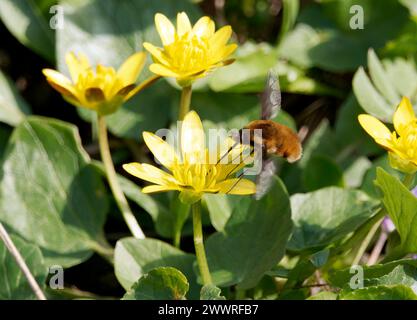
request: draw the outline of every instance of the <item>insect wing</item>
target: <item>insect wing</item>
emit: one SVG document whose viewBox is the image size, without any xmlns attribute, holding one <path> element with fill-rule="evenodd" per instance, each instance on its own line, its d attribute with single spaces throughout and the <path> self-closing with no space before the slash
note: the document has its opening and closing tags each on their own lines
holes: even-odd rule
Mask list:
<svg viewBox="0 0 417 320">
<path fill-rule="evenodd" d="M 255 199 L 258 200 L 262 198 L 264 196 L 271 186 L 273 181 L 273 177 L 275 174 L 276 170 L 276 166 L 274 160 L 271 158 L 266 158 L 268 159 L 264 159 L 262 165 L 262 169 L 260 173 L 256 178 L 256 190 Z"/>
<path fill-rule="evenodd" d="M 266 86 L 264 91 L 261 97 L 261 120 L 269 120 L 275 118 L 279 111 L 281 107 L 281 94 L 278 75 L 274 71 L 270 70 L 268 74 Z"/>
</svg>

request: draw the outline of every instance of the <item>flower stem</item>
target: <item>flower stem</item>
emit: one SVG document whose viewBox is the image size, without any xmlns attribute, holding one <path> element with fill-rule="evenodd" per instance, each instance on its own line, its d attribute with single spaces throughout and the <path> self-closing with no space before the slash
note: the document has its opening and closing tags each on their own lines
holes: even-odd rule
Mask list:
<svg viewBox="0 0 417 320">
<path fill-rule="evenodd" d="M 362 257 L 372 240 L 378 230 L 378 229 L 382 222 L 385 215 L 385 210 L 381 210 L 378 214 L 380 218 L 370 229 L 364 240 L 363 240 L 355 257 L 353 260 L 352 265 L 357 265 L 361 262 Z"/>
<path fill-rule="evenodd" d="M 15 260 L 17 264 L 26 278 L 32 290 L 35 294 L 38 300 L 46 300 L 46 298 L 35 278 L 28 267 L 20 253 L 14 244 L 7 231 L 4 227 L 0 221 L 0 237 L 3 241 L 6 247 Z"/>
<path fill-rule="evenodd" d="M 126 198 L 118 182 L 116 173 L 111 156 L 109 147 L 105 117 L 101 115 L 98 115 L 99 141 L 100 150 L 102 161 L 103 161 L 107 177 L 112 193 L 127 225 L 135 238 L 143 239 L 146 237 L 135 218 L 130 208 Z"/>
<path fill-rule="evenodd" d="M 180 103 L 180 107 L 178 120 L 181 121 L 184 119 L 185 115 L 189 112 L 190 108 L 191 97 L 192 93 L 192 86 L 190 85 L 182 88 L 181 98 Z"/>
<path fill-rule="evenodd" d="M 382 229 L 379 237 L 371 253 L 367 262 L 367 265 L 370 266 L 374 265 L 378 260 L 386 241 L 388 238 L 388 233 L 383 230 Z"/>
<path fill-rule="evenodd" d="M 212 281 L 206 257 L 204 245 L 203 240 L 202 223 L 201 216 L 201 200 L 200 200 L 192 205 L 193 223 L 194 242 L 197 260 L 197 261 L 204 286 L 212 283 Z"/>
</svg>

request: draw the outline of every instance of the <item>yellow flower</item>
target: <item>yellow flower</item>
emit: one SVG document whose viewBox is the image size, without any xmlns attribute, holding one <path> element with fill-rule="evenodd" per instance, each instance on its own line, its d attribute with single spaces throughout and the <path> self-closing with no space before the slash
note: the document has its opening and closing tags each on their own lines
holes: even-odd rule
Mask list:
<svg viewBox="0 0 417 320">
<path fill-rule="evenodd" d="M 130 163 L 123 166 L 126 171 L 139 178 L 154 184 L 144 187 L 142 191 L 148 193 L 172 190 L 180 190 L 180 199 L 185 203 L 193 203 L 199 200 L 204 193 L 222 193 L 246 195 L 256 193 L 255 185 L 251 180 L 233 177 L 235 173 L 244 167 L 245 163 L 241 158 L 246 159 L 242 155 L 246 147 L 241 145 L 236 146 L 231 138 L 227 139 L 221 149 L 228 150 L 233 146 L 232 152 L 226 153 L 222 151 L 211 151 L 211 155 L 205 144 L 205 135 L 201 121 L 196 112 L 190 111 L 185 117 L 180 130 L 180 151 L 178 155 L 173 147 L 156 135 L 149 132 L 143 132 L 143 139 L 155 157 L 170 173 L 148 164 Z M 235 161 L 221 161 L 225 154 L 231 157 Z"/>
<path fill-rule="evenodd" d="M 358 119 L 361 125 L 369 135 L 371 135 L 375 141 L 389 152 L 390 165 L 396 169 L 406 173 L 415 173 L 417 170 L 417 119 L 410 101 L 407 97 L 403 97 L 393 117 L 393 122 L 395 131 L 391 132 L 383 123 L 374 117 L 366 114 L 359 115 Z"/>
<path fill-rule="evenodd" d="M 177 28 L 169 21 L 167 17 L 159 13 L 155 15 L 155 23 L 162 42 L 163 48 L 159 48 L 149 43 L 144 43 L 144 47 L 153 55 L 154 62 L 150 67 L 151 71 L 156 74 L 167 77 L 175 77 L 181 86 L 188 86 L 194 79 L 205 76 L 212 69 L 232 63 L 234 59 L 227 59 L 237 48 L 237 44 L 232 44 L 226 45 L 232 33 L 231 26 L 224 26 L 215 33 L 215 24 L 210 18 L 206 16 L 199 19 L 193 28 L 186 13 L 182 12 L 177 14 Z"/>
<path fill-rule="evenodd" d="M 114 112 L 126 101 L 139 91 L 135 83 L 139 74 L 144 66 L 146 55 L 142 52 L 138 52 L 128 58 L 117 71 L 113 67 L 108 67 L 98 64 L 95 71 L 91 66 L 87 58 L 84 54 L 80 54 L 78 58 L 74 53 L 67 54 L 66 61 L 72 81 L 57 71 L 50 69 L 43 69 L 43 73 L 51 86 L 61 93 L 66 100 L 75 106 L 94 110 L 103 115 L 109 114 Z"/>
</svg>

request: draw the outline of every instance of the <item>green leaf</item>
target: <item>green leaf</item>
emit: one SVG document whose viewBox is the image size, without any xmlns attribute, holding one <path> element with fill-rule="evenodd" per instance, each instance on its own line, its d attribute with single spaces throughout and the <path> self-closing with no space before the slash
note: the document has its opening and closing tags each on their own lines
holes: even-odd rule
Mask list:
<svg viewBox="0 0 417 320">
<path fill-rule="evenodd" d="M 339 295 L 333 292 L 327 291 L 322 291 L 315 295 L 309 297 L 307 300 L 337 300 L 338 296 Z"/>
<path fill-rule="evenodd" d="M 204 121 L 205 127 L 207 123 L 219 127 L 223 127 L 227 129 L 240 128 L 246 125 L 250 121 L 259 118 L 260 110 L 259 100 L 256 96 L 252 96 L 233 93 L 198 92 L 193 93 L 192 101 L 193 108 Z"/>
<path fill-rule="evenodd" d="M 270 68 L 272 68 L 277 62 L 277 54 L 276 50 L 267 44 L 257 45 L 248 41 L 247 43 L 239 47 L 235 54 L 236 60 L 234 63 L 220 70 L 215 71 L 209 80 L 209 85 L 212 90 L 217 91 L 234 91 L 232 92 L 251 91 L 249 89 L 259 88 L 259 79 L 262 83 L 262 88 L 265 82 L 264 80 Z"/>
<path fill-rule="evenodd" d="M 206 285 L 202 287 L 200 294 L 200 300 L 225 300 L 227 299 L 223 296 L 221 296 L 221 289 L 215 286 L 215 285 L 209 284 L 211 285 Z"/>
<path fill-rule="evenodd" d="M 13 83 L 0 70 L 0 121 L 4 122 L 12 126 L 14 126 L 21 122 L 25 118 L 25 114 L 26 115 L 30 113 L 30 108 L 24 99 L 20 95 L 16 89 Z"/>
<path fill-rule="evenodd" d="M 54 31 L 49 25 L 40 5 L 39 1 L 31 0 L 0 0 L 0 17 L 3 22 L 11 33 L 22 43 L 49 60 L 54 61 L 55 46 Z M 48 0 L 46 2 L 52 6 L 56 1 Z M 49 5 L 44 7 L 49 10 Z"/>
<path fill-rule="evenodd" d="M 346 190 L 335 187 L 330 187 L 304 194 L 296 194 L 291 197 L 292 218 L 295 225 L 292 236 L 288 244 L 288 249 L 296 251 L 304 251 L 317 250 L 346 237 L 373 216 L 375 212 L 375 207 L 378 202 L 372 199 L 362 192 L 354 190 Z"/>
<path fill-rule="evenodd" d="M 0 242 L 0 300 L 7 300 L 35 299 L 35 296 L 26 278 L 16 263 L 15 259 L 9 252 L 1 240 Z M 16 247 L 22 256 L 29 269 L 42 289 L 46 278 L 47 272 L 41 252 L 39 248 L 33 244 L 27 243 L 20 238 L 12 235 L 11 237 Z"/>
<path fill-rule="evenodd" d="M 417 261 L 410 259 L 404 259 L 387 263 L 370 266 L 361 266 L 363 269 L 363 282 L 364 286 L 387 285 L 396 285 L 401 284 L 416 288 L 417 284 Z M 349 284 L 354 272 L 348 268 L 344 269 L 335 271 L 329 274 L 329 282 L 333 285 L 340 288 L 349 288 Z"/>
<path fill-rule="evenodd" d="M 108 205 L 103 184 L 99 175 L 89 164 L 89 157 L 82 148 L 80 139 L 76 127 L 67 123 L 52 119 L 36 117 L 30 117 L 16 128 L 9 142 L 2 165 L 0 184 L 0 220 L 6 224 L 17 234 L 26 240 L 39 246 L 47 262 L 64 266 L 70 266 L 82 262 L 92 254 L 92 250 L 100 246 Z"/>
<path fill-rule="evenodd" d="M 321 39 L 319 33 L 313 28 L 307 24 L 299 23 L 292 31 L 287 34 L 280 47 L 280 56 L 289 60 L 296 65 L 302 68 L 308 68 L 312 66 L 313 62 L 310 56 L 308 51 L 312 48 L 320 43 Z"/>
<path fill-rule="evenodd" d="M 373 49 L 368 50 L 368 64 L 370 75 L 375 85 L 379 92 L 383 93 L 385 97 L 391 105 L 397 105 L 401 98 L 392 85 L 389 76 L 383 67 L 382 64 L 376 55 Z"/>
<path fill-rule="evenodd" d="M 177 12 L 186 11 L 193 23 L 200 15 L 198 7 L 187 0 L 169 1 L 169 2 L 133 0 L 127 1 L 108 0 L 104 2 L 99 0 L 64 0 L 60 2 L 65 12 L 65 28 L 57 29 L 57 54 L 59 70 L 68 74 L 64 56 L 70 51 L 86 53 L 93 65 L 100 63 L 118 68 L 127 57 L 138 51 L 143 51 L 143 42 L 147 41 L 156 45 L 160 45 L 160 40 L 154 25 L 154 15 L 159 11 L 175 22 Z M 141 131 L 154 131 L 167 126 L 170 114 L 170 108 L 174 101 L 176 106 L 179 100 L 179 93 L 161 79 L 158 83 L 140 93 L 131 99 L 115 113 L 108 117 L 108 129 L 117 136 L 142 140 Z M 152 74 L 148 69 L 152 57 L 148 57 L 147 63 L 138 79 L 138 83 Z M 91 119 L 91 112 L 78 108 L 83 118 Z M 159 113 L 157 118 L 155 112 Z"/>
<path fill-rule="evenodd" d="M 124 193 L 128 199 L 132 201 L 138 205 L 148 213 L 152 218 L 154 222 L 157 226 L 157 232 L 160 220 L 168 220 L 172 214 L 162 203 L 158 201 L 153 197 L 147 194 L 142 193 L 142 189 L 132 181 L 119 174 L 117 176 L 120 185 Z M 99 161 L 94 161 L 93 159 L 92 163 L 94 166 L 105 179 L 106 176 L 104 165 Z M 172 235 L 171 229 L 167 236 L 168 237 Z M 164 232 L 160 234 L 164 236 Z"/>
<path fill-rule="evenodd" d="M 417 72 L 414 61 L 411 59 L 406 60 L 400 58 L 393 61 L 387 60 L 380 61 L 372 49 L 368 51 L 368 62 L 370 77 L 369 79 L 362 67 L 356 72 L 353 81 L 353 86 L 354 92 L 362 108 L 367 112 L 387 122 L 392 122 L 392 116 L 401 99 L 401 96 L 408 96 L 414 102 L 416 102 Z"/>
<path fill-rule="evenodd" d="M 285 251 L 285 246 L 292 229 L 292 223 L 290 217 L 290 206 L 287 192 L 282 182 L 277 178 L 268 194 L 258 201 L 250 197 L 242 197 L 225 226 L 223 232 L 218 232 L 208 238 L 206 242 L 206 248 L 209 267 L 214 283 L 219 286 L 228 286 L 236 284 L 243 289 L 250 288 L 256 285 L 265 272 L 269 270 L 281 260 Z"/>
<path fill-rule="evenodd" d="M 301 286 L 304 281 L 312 275 L 313 275 L 315 271 L 321 267 L 327 262 L 329 254 L 329 250 L 325 250 L 327 249 L 314 253 L 313 255 L 305 256 L 301 257 L 295 266 L 291 269 L 286 277 L 288 279 L 284 287 L 287 291 L 289 288 L 293 288 L 298 285 Z"/>
<path fill-rule="evenodd" d="M 307 46 L 306 50 L 311 62 L 310 67 L 318 67 L 328 71 L 337 72 L 353 71 L 358 67 L 365 64 L 367 51 L 370 47 L 376 50 L 383 47 L 387 41 L 396 37 L 409 20 L 409 15 L 406 9 L 399 4 L 397 0 L 362 0 L 359 5 L 363 8 L 364 16 L 364 24 L 363 29 L 355 29 L 350 27 L 350 21 L 354 15 L 350 10 L 353 5 L 358 4 L 355 0 L 331 0 L 327 1 L 322 1 L 320 5 L 316 4 L 305 6 L 298 19 L 299 23 L 308 24 L 317 31 L 318 43 L 312 47 Z"/>
<path fill-rule="evenodd" d="M 211 223 L 217 231 L 222 231 L 226 225 L 233 211 L 237 204 L 240 200 L 240 196 L 227 195 L 223 194 L 204 194 L 203 198 L 207 206 L 208 211 L 210 216 Z"/>
<path fill-rule="evenodd" d="M 306 166 L 303 172 L 303 181 L 306 188 L 309 191 L 317 190 L 318 189 L 329 186 L 337 186 L 344 187 L 343 175 L 343 171 L 341 169 L 333 159 L 327 156 L 321 155 L 314 155 L 309 161 Z"/>
<path fill-rule="evenodd" d="M 377 117 L 382 120 L 386 122 L 391 122 L 395 106 L 394 105 L 390 106 L 386 101 L 382 95 L 374 88 L 371 81 L 366 74 L 363 68 L 361 66 L 354 75 L 353 82 L 353 89 L 358 100 L 363 109 L 368 113 Z"/>
<path fill-rule="evenodd" d="M 278 43 L 280 43 L 285 37 L 288 31 L 294 26 L 299 10 L 300 3 L 299 0 L 283 0 L 283 19 L 282 24 L 280 30 L 279 39 Z"/>
<path fill-rule="evenodd" d="M 373 161 L 372 166 L 366 173 L 364 179 L 362 183 L 361 189 L 371 196 L 378 199 L 380 198 L 380 193 L 378 188 L 374 182 L 376 178 L 377 173 L 377 169 L 380 167 L 393 176 L 398 177 L 400 180 L 402 177 L 402 173 L 394 169 L 390 166 L 388 156 L 385 151 L 385 154 L 378 158 Z"/>
<path fill-rule="evenodd" d="M 417 220 L 417 199 L 397 178 L 390 175 L 381 168 L 377 168 L 377 177 L 375 184 L 379 187 L 383 194 L 382 201 L 400 236 L 401 240 L 400 248 L 401 254 L 412 253 L 417 252 L 417 231 L 414 227 Z"/>
<path fill-rule="evenodd" d="M 198 298 L 199 289 L 195 279 L 193 268 L 193 264 L 195 260 L 195 256 L 184 252 L 162 241 L 148 238 L 144 239 L 125 238 L 117 242 L 115 250 L 115 270 L 116 276 L 121 285 L 127 290 L 140 278 L 146 273 L 157 267 L 175 267 L 186 275 L 190 283 L 190 294 L 196 293 Z"/>
<path fill-rule="evenodd" d="M 347 157 L 355 152 L 355 158 L 356 156 L 356 152 L 366 155 L 374 155 L 382 152 L 383 151 L 365 131 L 360 125 L 358 119 L 358 115 L 363 113 L 363 110 L 360 106 L 353 93 L 350 93 L 341 106 L 338 112 L 333 136 L 340 152 L 338 156 L 340 159 L 340 154 L 348 154 L 341 160 L 345 160 Z"/>
<path fill-rule="evenodd" d="M 351 163 L 349 167 L 345 169 L 344 174 L 344 179 L 348 187 L 355 188 L 361 186 L 366 173 L 372 166 L 372 164 L 370 160 L 366 157 L 358 157 Z"/>
<path fill-rule="evenodd" d="M 407 59 L 397 58 L 393 60 L 383 60 L 383 64 L 387 74 L 389 77 L 392 85 L 401 96 L 406 96 L 410 98 L 413 103 L 417 102 L 416 89 L 417 91 L 417 69 L 414 60 L 410 58 Z"/>
<path fill-rule="evenodd" d="M 339 300 L 417 300 L 417 296 L 412 290 L 412 289 L 404 285 L 386 286 L 380 285 L 382 286 L 367 287 L 350 291 L 342 291 L 339 295 Z"/>
<path fill-rule="evenodd" d="M 183 273 L 176 269 L 171 267 L 160 267 L 152 270 L 139 279 L 125 295 L 124 294 L 123 300 L 184 300 L 189 288 L 189 285 L 187 279 Z"/>
</svg>

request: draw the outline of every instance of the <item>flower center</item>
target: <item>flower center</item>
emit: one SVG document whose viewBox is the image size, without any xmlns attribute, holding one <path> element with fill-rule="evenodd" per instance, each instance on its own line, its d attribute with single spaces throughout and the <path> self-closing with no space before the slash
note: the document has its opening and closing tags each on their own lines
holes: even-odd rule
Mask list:
<svg viewBox="0 0 417 320">
<path fill-rule="evenodd" d="M 177 181 L 184 187 L 189 187 L 193 188 L 197 192 L 202 192 L 203 190 L 213 188 L 216 183 L 216 179 L 218 171 L 215 165 L 202 164 L 196 163 L 185 163 L 183 164 L 179 164 L 176 169 L 173 170 L 173 174 Z"/>
<path fill-rule="evenodd" d="M 182 36 L 177 38 L 173 43 L 165 47 L 165 51 L 167 55 L 171 60 L 171 64 L 176 70 L 178 72 L 182 73 L 197 72 L 205 68 L 209 64 L 208 53 L 208 46 L 209 48 L 208 40 L 205 38 L 199 37 L 195 35 L 190 35 L 190 32 Z"/>
<path fill-rule="evenodd" d="M 80 75 L 76 86 L 78 90 L 83 91 L 90 88 L 98 88 L 102 90 L 106 98 L 110 98 L 113 94 L 113 89 L 117 87 L 118 82 L 117 75 L 116 71 L 111 67 L 107 67 L 100 65 L 98 65 L 95 71 L 91 68 L 86 71 Z"/>
</svg>

